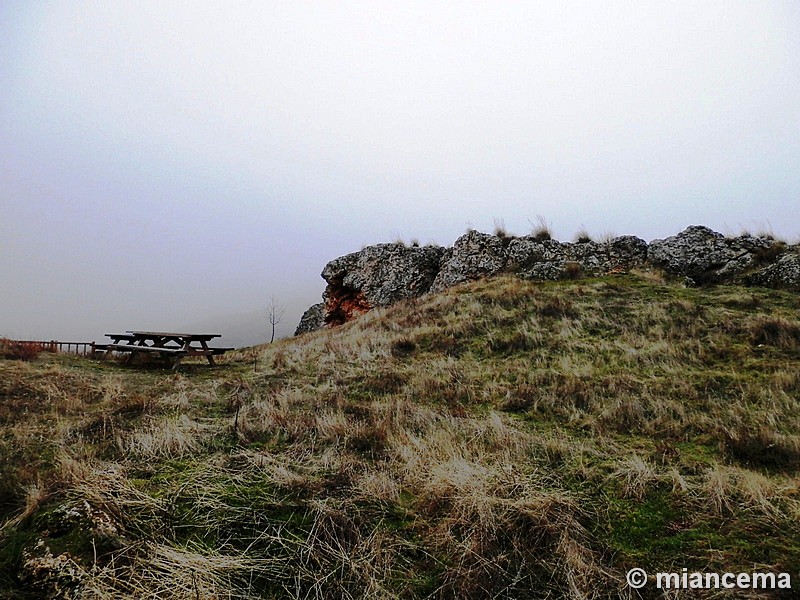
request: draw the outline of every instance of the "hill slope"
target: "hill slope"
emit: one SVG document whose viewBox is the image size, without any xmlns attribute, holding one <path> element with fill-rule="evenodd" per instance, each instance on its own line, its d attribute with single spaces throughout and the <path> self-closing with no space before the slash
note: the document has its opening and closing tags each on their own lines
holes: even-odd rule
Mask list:
<svg viewBox="0 0 800 600">
<path fill-rule="evenodd" d="M 138 369 L 62 356 L 43 355 L 31 363 L 0 361 L 0 506 L 5 524 L 0 535 L 0 584 L 6 597 L 168 598 L 291 597 L 314 598 L 610 598 L 628 594 L 624 573 L 634 566 L 654 571 L 774 571 L 800 575 L 800 478 L 800 326 L 797 294 L 731 287 L 683 289 L 641 275 L 533 284 L 509 277 L 486 280 L 375 310 L 344 326 L 227 355 L 221 369 L 192 366 L 178 375 L 159 368 Z M 640 594 L 659 598 L 650 584 Z"/>
</svg>

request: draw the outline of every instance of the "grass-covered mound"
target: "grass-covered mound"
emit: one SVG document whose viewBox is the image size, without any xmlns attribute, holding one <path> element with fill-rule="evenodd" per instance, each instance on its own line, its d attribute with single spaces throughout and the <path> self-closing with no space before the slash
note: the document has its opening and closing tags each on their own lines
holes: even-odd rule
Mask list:
<svg viewBox="0 0 800 600">
<path fill-rule="evenodd" d="M 633 566 L 652 571 L 787 571 L 800 580 L 800 478 L 800 303 L 796 294 L 729 287 L 686 289 L 645 277 L 628 277 L 555 283 L 529 283 L 511 277 L 483 281 L 369 313 L 345 326 L 227 355 L 217 370 L 198 365 L 179 373 L 45 354 L 30 362 L 0 360 L 0 597 L 167 598 L 614 598 L 628 594 L 624 573 Z"/>
</svg>

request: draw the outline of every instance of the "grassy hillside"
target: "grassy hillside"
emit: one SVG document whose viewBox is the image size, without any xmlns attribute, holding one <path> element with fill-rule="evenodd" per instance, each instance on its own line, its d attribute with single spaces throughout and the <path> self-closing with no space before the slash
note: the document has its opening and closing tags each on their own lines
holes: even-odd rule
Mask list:
<svg viewBox="0 0 800 600">
<path fill-rule="evenodd" d="M 800 302 L 796 294 L 730 287 L 688 290 L 641 274 L 599 280 L 531 284 L 511 277 L 487 280 L 370 313 L 342 327 L 227 355 L 218 369 L 190 365 L 181 373 L 43 354 L 33 362 L 0 361 L 0 597 L 167 598 L 637 598 L 625 585 L 626 570 L 789 571 L 800 587 L 800 369 Z M 642 597 L 657 597 L 649 585 Z"/>
</svg>

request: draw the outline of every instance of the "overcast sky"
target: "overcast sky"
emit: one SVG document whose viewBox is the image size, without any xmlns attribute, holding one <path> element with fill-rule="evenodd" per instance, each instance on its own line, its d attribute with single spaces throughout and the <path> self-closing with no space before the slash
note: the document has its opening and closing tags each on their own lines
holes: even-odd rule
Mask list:
<svg viewBox="0 0 800 600">
<path fill-rule="evenodd" d="M 755 2 L 623 2 L 251 2 L 31 2 L 7 0 L 0 9 L 0 335 L 38 339 L 101 339 L 105 332 L 129 329 L 169 329 L 262 311 L 270 295 L 287 306 L 283 333 L 291 332 L 305 307 L 318 301 L 325 284 L 318 275 L 327 261 L 370 244 L 401 239 L 449 245 L 469 227 L 491 232 L 497 220 L 521 236 L 541 214 L 559 239 L 570 240 L 583 225 L 591 233 L 635 234 L 647 240 L 672 235 L 691 224 L 705 224 L 725 233 L 768 229 L 795 242 L 800 231 L 800 2 Z"/>
</svg>

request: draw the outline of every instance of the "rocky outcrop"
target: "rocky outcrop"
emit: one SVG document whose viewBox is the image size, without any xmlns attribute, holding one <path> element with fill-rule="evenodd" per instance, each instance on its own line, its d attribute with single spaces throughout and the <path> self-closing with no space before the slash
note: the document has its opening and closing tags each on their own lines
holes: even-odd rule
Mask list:
<svg viewBox="0 0 800 600">
<path fill-rule="evenodd" d="M 526 278 L 538 280 L 553 280 L 574 277 L 580 274 L 599 275 L 620 271 L 643 265 L 647 258 L 647 243 L 639 238 L 632 236 L 617 237 L 608 242 L 564 243 L 554 240 L 542 240 L 534 236 L 516 238 L 495 236 L 471 230 L 457 240 L 452 248 L 447 250 L 443 259 L 441 268 L 430 291 L 440 291 L 459 283 L 505 272 L 515 273 Z"/>
<path fill-rule="evenodd" d="M 440 268 L 440 262 L 445 249 L 439 246 L 409 247 L 402 244 L 378 244 L 333 260 L 326 265 L 321 275 L 327 284 L 323 297 L 324 303 L 324 323 L 340 324 L 373 307 L 386 306 L 403 299 L 420 296 L 429 290 Z"/>
<path fill-rule="evenodd" d="M 502 238 L 470 229 L 466 234 L 458 238 L 451 249 L 447 250 L 442 260 L 441 267 L 431 287 L 431 291 L 439 291 L 465 281 L 477 279 L 495 274 L 504 269 L 506 261 L 507 250 L 504 241 L 510 238 Z"/>
<path fill-rule="evenodd" d="M 777 242 L 767 238 L 747 236 L 728 238 L 704 226 L 690 226 L 679 234 L 665 239 L 652 241 L 648 248 L 648 258 L 653 265 L 662 268 L 667 274 L 683 276 L 696 284 L 714 283 L 731 280 L 759 264 Z"/>
<path fill-rule="evenodd" d="M 624 271 L 644 264 L 647 258 L 647 245 L 645 241 L 633 236 L 616 237 L 608 242 L 563 243 L 553 240 L 540 241 L 530 237 L 517 238 L 509 244 L 506 270 L 528 279 L 541 280 L 555 280 L 585 275 L 595 276 Z"/>
<path fill-rule="evenodd" d="M 800 248 L 794 247 L 791 252 L 788 252 L 783 255 L 775 262 L 748 277 L 746 282 L 750 285 L 774 288 L 782 288 L 796 291 L 800 291 Z"/>
<path fill-rule="evenodd" d="M 647 243 L 638 237 L 622 236 L 603 242 L 566 243 L 533 236 L 519 238 L 486 234 L 471 229 L 457 239 L 452 248 L 406 246 L 402 244 L 381 244 L 335 259 L 325 266 L 322 276 L 327 283 L 322 304 L 313 306 L 304 314 L 296 334 L 323 326 L 341 324 L 374 307 L 387 306 L 400 300 L 420 296 L 429 291 L 440 291 L 457 284 L 504 272 L 535 280 L 553 280 L 625 272 L 636 267 L 655 267 L 672 277 L 682 277 L 688 285 L 730 282 L 800 290 L 800 247 L 787 248 L 785 244 L 766 237 L 742 236 L 729 238 L 704 226 L 690 226 L 677 235 Z"/>
<path fill-rule="evenodd" d="M 606 244 L 607 260 L 607 272 L 614 272 L 620 270 L 626 270 L 641 266 L 648 260 L 648 246 L 645 241 L 635 236 L 626 235 L 613 238 Z"/>
<path fill-rule="evenodd" d="M 317 303 L 308 308 L 303 314 L 294 334 L 296 336 L 307 332 L 314 331 L 322 327 L 324 323 L 324 303 Z"/>
</svg>

